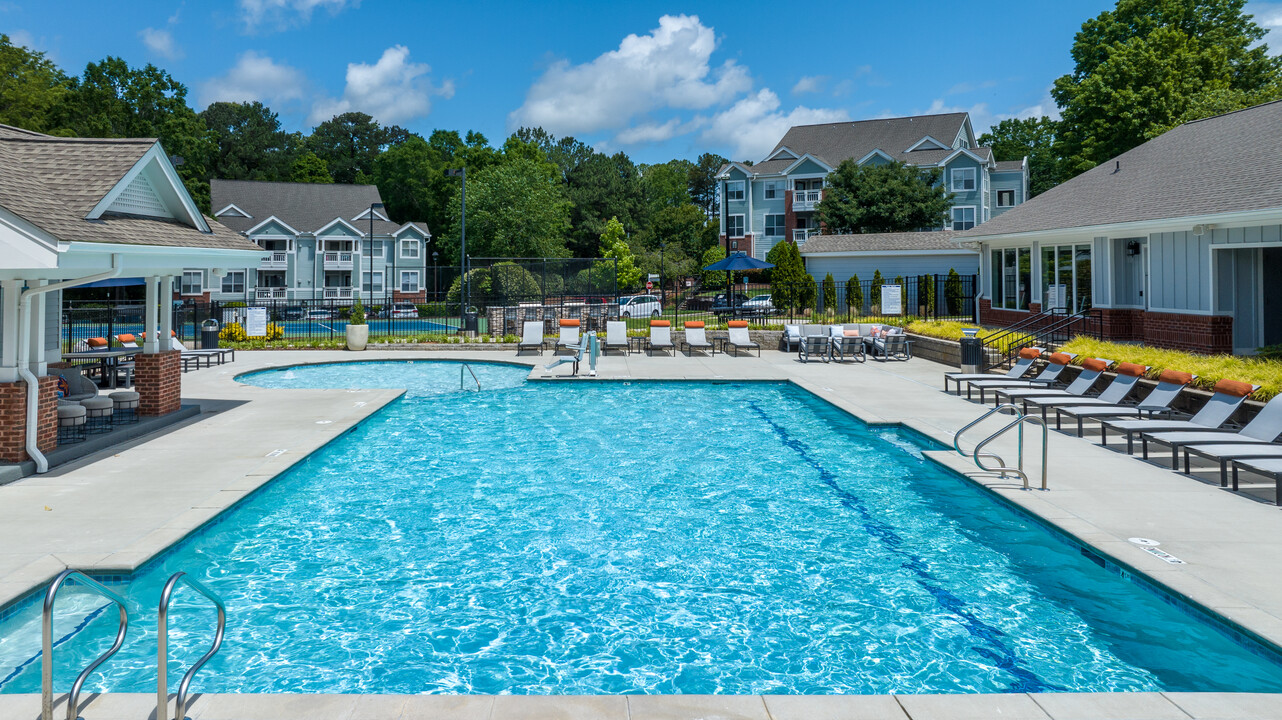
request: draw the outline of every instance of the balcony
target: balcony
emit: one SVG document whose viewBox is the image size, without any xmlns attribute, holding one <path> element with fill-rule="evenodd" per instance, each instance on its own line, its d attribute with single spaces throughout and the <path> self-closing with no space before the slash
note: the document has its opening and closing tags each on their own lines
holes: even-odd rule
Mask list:
<svg viewBox="0 0 1282 720">
<path fill-rule="evenodd" d="M 323 299 L 353 299 L 353 288 L 349 287 L 327 287 L 323 289 Z"/>
<path fill-rule="evenodd" d="M 353 252 L 325 252 L 323 256 L 323 268 L 326 270 L 353 270 Z"/>
<path fill-rule="evenodd" d="M 288 254 L 285 252 L 273 252 L 270 257 L 265 258 L 259 262 L 259 270 L 286 270 L 288 263 Z"/>
<path fill-rule="evenodd" d="M 823 194 L 823 190 L 795 190 L 793 196 L 793 208 L 794 212 L 803 211 L 813 211 L 822 198 Z"/>
<path fill-rule="evenodd" d="M 811 228 L 799 228 L 792 231 L 792 236 L 793 242 L 799 246 L 805 243 L 809 237 L 819 234 L 819 229 Z"/>
<path fill-rule="evenodd" d="M 255 289 L 255 300 L 282 300 L 287 299 L 287 288 L 281 287 L 259 287 Z"/>
</svg>

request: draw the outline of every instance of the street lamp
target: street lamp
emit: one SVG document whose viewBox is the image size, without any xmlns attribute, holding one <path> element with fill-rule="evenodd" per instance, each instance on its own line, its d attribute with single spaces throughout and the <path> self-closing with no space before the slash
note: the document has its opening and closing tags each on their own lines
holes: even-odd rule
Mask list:
<svg viewBox="0 0 1282 720">
<path fill-rule="evenodd" d="M 665 275 L 664 270 L 664 251 L 666 247 L 666 242 L 660 242 L 660 260 L 661 258 L 660 275 L 661 303 L 661 308 L 666 302 L 666 287 L 664 283 L 664 279 Z M 674 313 L 674 321 L 675 319 L 675 311 Z"/>
<path fill-rule="evenodd" d="M 468 282 L 465 263 L 466 253 L 466 206 L 465 201 L 466 179 L 466 167 L 456 169 L 446 169 L 446 176 L 457 176 L 461 178 L 461 231 L 459 256 L 461 292 L 460 297 L 460 334 L 464 329 L 466 304 L 468 297 Z"/>
<path fill-rule="evenodd" d="M 384 208 L 383 202 L 376 202 L 370 204 L 369 215 L 369 267 L 368 272 L 370 276 L 370 283 L 369 298 L 372 304 L 374 289 L 373 278 L 373 253 L 374 223 L 375 211 Z"/>
<path fill-rule="evenodd" d="M 439 271 L 438 252 L 434 250 L 432 253 L 434 276 L 433 291 L 434 300 L 439 300 Z"/>
</svg>

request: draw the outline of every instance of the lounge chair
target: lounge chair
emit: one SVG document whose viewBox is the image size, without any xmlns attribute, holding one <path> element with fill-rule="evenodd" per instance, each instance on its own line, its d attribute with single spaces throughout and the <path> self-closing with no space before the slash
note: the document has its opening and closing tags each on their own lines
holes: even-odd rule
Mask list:
<svg viewBox="0 0 1282 720">
<path fill-rule="evenodd" d="M 1282 458 L 1274 459 L 1244 459 L 1232 461 L 1232 486 L 1234 491 L 1238 490 L 1239 484 L 1239 468 L 1244 467 L 1251 471 L 1271 477 L 1275 485 L 1275 505 L 1282 505 Z"/>
<path fill-rule="evenodd" d="M 967 383 L 967 397 L 970 398 L 973 390 L 978 389 L 980 393 L 980 402 L 984 404 L 986 391 L 1004 388 L 1023 388 L 1034 387 L 1049 388 L 1058 380 L 1059 376 L 1076 355 L 1069 353 L 1057 352 L 1048 356 L 1046 365 L 1041 373 L 1036 377 L 1029 379 L 996 378 L 983 380 L 972 380 Z"/>
<path fill-rule="evenodd" d="M 518 357 L 522 351 L 531 350 L 535 350 L 541 355 L 544 348 L 543 322 L 539 321 L 527 321 L 523 323 L 522 339 L 518 342 L 517 353 Z"/>
<path fill-rule="evenodd" d="M 1154 414 L 1171 412 L 1170 405 L 1185 387 L 1198 377 L 1194 374 L 1164 369 L 1158 379 L 1158 386 L 1136 405 L 1103 405 L 1099 404 L 1060 406 L 1056 407 L 1056 428 L 1060 428 L 1063 415 L 1068 415 L 1076 419 L 1078 437 L 1083 436 L 1083 422 L 1088 419 L 1102 420 L 1111 417 L 1142 417 L 1147 414 L 1151 418 Z"/>
<path fill-rule="evenodd" d="M 559 336 L 554 346 L 554 354 L 562 348 L 570 349 L 579 346 L 580 342 L 580 331 L 581 321 L 578 319 L 561 319 L 558 321 L 559 327 Z"/>
<path fill-rule="evenodd" d="M 1143 458 L 1148 459 L 1148 439 L 1163 442 L 1156 437 L 1167 432 L 1190 431 L 1214 431 L 1230 420 L 1248 396 L 1257 390 L 1259 386 L 1232 380 L 1220 380 L 1214 387 L 1214 393 L 1202 408 L 1188 420 L 1163 419 L 1157 420 L 1101 420 L 1101 445 L 1107 445 L 1107 433 L 1110 429 L 1123 433 L 1126 437 L 1128 454 L 1132 453 L 1135 435 L 1143 436 Z M 1178 454 L 1173 444 L 1172 449 L 1172 469 L 1178 469 Z M 1225 427 L 1221 432 L 1234 432 Z"/>
<path fill-rule="evenodd" d="M 863 337 L 860 332 L 858 325 L 833 325 L 831 329 L 830 342 L 831 346 L 830 355 L 836 361 L 843 362 L 848 355 L 853 359 L 857 357 L 860 362 L 866 362 L 867 356 Z"/>
<path fill-rule="evenodd" d="M 171 331 L 171 349 L 180 351 L 184 357 L 202 357 L 207 359 L 207 366 L 212 366 L 212 359 L 217 359 L 220 365 L 224 363 L 229 354 L 232 362 L 234 362 L 235 348 L 214 348 L 193 350 L 186 347 L 184 343 Z"/>
<path fill-rule="evenodd" d="M 818 325 L 803 325 L 802 330 L 802 339 L 798 352 L 799 362 L 808 363 L 812 355 L 822 359 L 825 363 L 829 362 L 829 355 L 831 346 L 827 327 Z"/>
<path fill-rule="evenodd" d="M 759 358 L 761 349 L 760 344 L 751 340 L 748 328 L 748 322 L 741 320 L 730 320 L 728 324 L 728 336 L 723 343 L 723 353 L 727 347 L 733 348 L 732 354 L 736 354 L 740 348 L 756 349 Z"/>
<path fill-rule="evenodd" d="M 93 381 L 83 375 L 77 366 L 58 368 L 51 367 L 47 369 L 49 374 L 59 376 L 65 382 L 65 386 L 60 381 L 59 385 L 63 395 L 58 399 L 73 402 L 93 398 L 99 396 L 99 388 Z"/>
<path fill-rule="evenodd" d="M 137 337 L 132 334 L 121 334 L 116 336 L 116 339 L 122 348 L 131 349 L 136 349 L 140 348 L 137 342 Z"/>
<path fill-rule="evenodd" d="M 627 323 L 624 321 L 606 321 L 606 338 L 602 350 L 603 353 L 611 349 L 621 349 L 626 355 L 629 350 L 629 341 L 627 335 Z"/>
<path fill-rule="evenodd" d="M 957 394 L 960 395 L 962 383 L 972 380 L 992 379 L 1004 376 L 1010 378 L 1020 378 L 1030 371 L 1044 349 L 1036 347 L 1022 348 L 1011 368 L 1005 374 L 983 373 L 969 373 L 953 372 L 944 374 L 944 391 L 949 393 L 948 384 L 950 380 L 957 384 Z"/>
<path fill-rule="evenodd" d="M 1109 406 L 1121 404 L 1138 385 L 1139 381 L 1148 370 L 1148 366 L 1122 362 L 1114 369 L 1115 377 L 1097 397 L 1037 396 L 1022 398 L 1023 409 L 1026 414 L 1031 406 L 1040 409 L 1042 420 L 1047 421 L 1047 409 L 1062 406 L 1079 406 L 1092 405 Z"/>
<path fill-rule="evenodd" d="M 789 352 L 793 350 L 794 346 L 799 347 L 802 340 L 802 326 L 798 325 L 785 325 L 782 340 L 785 352 Z"/>
<path fill-rule="evenodd" d="M 686 350 L 688 356 L 692 356 L 694 350 L 706 351 L 710 354 L 715 354 L 715 346 L 707 340 L 706 336 L 705 323 L 702 321 L 683 321 L 684 335 L 684 343 Z"/>
<path fill-rule="evenodd" d="M 647 343 L 647 354 L 652 356 L 654 349 L 663 350 L 671 353 L 675 357 L 676 348 L 671 339 L 671 322 L 667 320 L 650 320 L 650 333 Z"/>
<path fill-rule="evenodd" d="M 1221 467 L 1221 485 L 1225 485 L 1227 462 L 1238 457 L 1282 457 L 1282 446 L 1274 443 L 1282 433 L 1282 394 L 1270 400 L 1252 420 L 1236 432 L 1198 431 L 1187 431 L 1155 434 L 1151 439 L 1171 446 L 1173 452 L 1184 451 L 1183 472 L 1190 473 L 1190 454 L 1219 462 Z"/>
<path fill-rule="evenodd" d="M 995 403 L 1005 402 L 1016 403 L 1029 398 L 1065 398 L 1084 397 L 1113 362 L 1109 360 L 1100 358 L 1088 358 L 1083 361 L 1079 375 L 1065 388 L 1010 387 L 995 389 Z M 1026 402 L 1023 410 L 1027 412 Z"/>
</svg>

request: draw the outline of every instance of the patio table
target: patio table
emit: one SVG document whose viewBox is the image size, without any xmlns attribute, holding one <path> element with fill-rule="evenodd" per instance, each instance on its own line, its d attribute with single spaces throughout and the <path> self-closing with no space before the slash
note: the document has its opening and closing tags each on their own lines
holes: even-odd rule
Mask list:
<svg viewBox="0 0 1282 720">
<path fill-rule="evenodd" d="M 109 387 L 114 390 L 117 386 L 117 380 L 115 368 L 120 359 L 138 354 L 139 350 L 135 348 L 129 349 L 120 348 L 107 350 L 70 352 L 62 354 L 63 359 L 77 360 L 82 359 L 95 359 L 99 360 L 102 377 L 109 382 Z"/>
</svg>

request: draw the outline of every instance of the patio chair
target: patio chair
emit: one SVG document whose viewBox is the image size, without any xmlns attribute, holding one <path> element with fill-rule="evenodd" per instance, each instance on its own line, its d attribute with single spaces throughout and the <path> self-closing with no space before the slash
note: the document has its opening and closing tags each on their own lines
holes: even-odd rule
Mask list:
<svg viewBox="0 0 1282 720">
<path fill-rule="evenodd" d="M 970 398 L 973 390 L 979 389 L 981 405 L 986 402 L 985 395 L 987 390 L 995 390 L 1005 388 L 1023 388 L 1034 387 L 1049 388 L 1054 384 L 1065 369 L 1076 355 L 1071 353 L 1056 352 L 1047 357 L 1047 363 L 1039 375 L 1030 379 L 995 378 L 982 380 L 972 380 L 967 383 L 967 397 Z"/>
<path fill-rule="evenodd" d="M 650 323 L 649 337 L 647 341 L 647 354 L 652 356 L 654 349 L 662 350 L 670 352 L 675 357 L 676 348 L 671 339 L 671 321 L 665 320 L 651 320 Z"/>
<path fill-rule="evenodd" d="M 1066 414 L 1076 419 L 1078 438 L 1083 436 L 1083 422 L 1088 419 L 1102 420 L 1109 417 L 1141 417 L 1147 414 L 1150 418 L 1155 414 L 1171 412 L 1170 405 L 1189 383 L 1196 379 L 1197 375 L 1171 370 L 1164 370 L 1159 377 L 1158 386 L 1136 405 L 1102 405 L 1098 404 L 1061 406 L 1056 407 L 1056 428 L 1060 429 L 1062 416 Z"/>
<path fill-rule="evenodd" d="M 171 331 L 171 349 L 180 351 L 185 358 L 205 358 L 208 366 L 212 366 L 212 360 L 217 359 L 220 365 L 227 361 L 227 355 L 234 362 L 235 348 L 188 349 L 182 341 L 178 339 L 175 332 Z"/>
<path fill-rule="evenodd" d="M 1277 459 L 1244 459 L 1232 461 L 1232 488 L 1236 491 L 1239 485 L 1239 468 L 1244 467 L 1249 470 L 1272 478 L 1275 486 L 1275 505 L 1282 505 L 1282 458 Z"/>
<path fill-rule="evenodd" d="M 873 332 L 872 345 L 874 357 L 881 361 L 892 359 L 907 361 L 911 359 L 911 340 L 909 340 L 903 328 L 882 326 L 880 333 Z"/>
<path fill-rule="evenodd" d="M 863 337 L 860 332 L 858 325 L 833 325 L 830 330 L 830 356 L 839 362 L 844 362 L 847 355 L 853 359 L 857 357 L 860 362 L 866 362 L 866 351 Z"/>
<path fill-rule="evenodd" d="M 1144 442 L 1152 440 L 1171 446 L 1173 454 L 1182 451 L 1184 456 L 1183 472 L 1190 473 L 1190 456 L 1195 455 L 1219 462 L 1221 467 L 1221 486 L 1225 485 L 1227 462 L 1237 457 L 1282 457 L 1282 445 L 1274 444 L 1282 432 L 1282 394 L 1270 400 L 1252 420 L 1236 432 L 1223 432 L 1210 430 L 1155 433 L 1148 437 L 1143 438 Z"/>
<path fill-rule="evenodd" d="M 58 399 L 75 402 L 99 396 L 99 388 L 93 381 L 83 375 L 77 366 L 62 368 L 48 367 L 48 373 L 60 377 L 59 388 L 64 394 Z"/>
<path fill-rule="evenodd" d="M 1158 436 L 1170 432 L 1219 430 L 1226 433 L 1235 431 L 1228 428 L 1219 429 L 1236 413 L 1248 396 L 1255 392 L 1260 386 L 1232 380 L 1220 380 L 1214 387 L 1213 395 L 1199 411 L 1187 420 L 1164 419 L 1160 420 L 1105 420 L 1101 422 L 1101 445 L 1107 445 L 1107 431 L 1112 429 L 1125 434 L 1128 454 L 1133 453 L 1134 436 L 1142 435 L 1143 458 L 1148 459 L 1148 443 L 1150 438 L 1162 444 Z M 1178 454 L 1176 446 L 1172 445 L 1172 469 L 1178 469 Z"/>
<path fill-rule="evenodd" d="M 527 321 L 523 323 L 522 339 L 518 342 L 517 353 L 518 357 L 525 350 L 536 350 L 540 356 L 544 348 L 543 322 L 536 320 L 534 321 Z"/>
<path fill-rule="evenodd" d="M 826 363 L 830 361 L 829 355 L 831 346 L 829 332 L 826 326 L 816 325 L 803 325 L 801 329 L 802 337 L 798 352 L 798 360 L 807 364 L 813 355 Z"/>
<path fill-rule="evenodd" d="M 627 333 L 627 323 L 624 321 L 606 321 L 606 337 L 603 345 L 602 352 L 603 353 L 611 349 L 621 349 L 626 355 L 630 349 Z"/>
<path fill-rule="evenodd" d="M 1064 398 L 1085 397 L 1098 380 L 1111 364 L 1111 360 L 1100 358 L 1088 358 L 1083 361 L 1079 375 L 1065 388 L 1012 387 L 995 389 L 995 403 L 1008 402 L 1014 403 L 1034 397 L 1049 398 Z M 1023 410 L 1027 412 L 1026 402 Z"/>
<path fill-rule="evenodd" d="M 956 372 L 944 373 L 944 391 L 949 393 L 948 384 L 950 380 L 957 384 L 957 394 L 960 395 L 962 383 L 972 380 L 981 379 L 991 379 L 1004 376 L 1011 378 L 1021 378 L 1030 371 L 1044 349 L 1037 347 L 1028 347 L 1021 349 L 1011 368 L 1005 374 L 983 373 L 966 373 Z"/>
<path fill-rule="evenodd" d="M 728 324 L 728 336 L 723 343 L 723 353 L 727 347 L 734 349 L 727 354 L 736 355 L 740 348 L 756 349 L 759 358 L 761 347 L 759 343 L 752 341 L 749 333 L 747 321 L 739 320 L 730 320 Z"/>
<path fill-rule="evenodd" d="M 710 355 L 715 353 L 715 348 L 713 344 L 708 341 L 706 337 L 705 324 L 703 321 L 685 321 L 683 325 L 685 333 L 684 342 L 688 356 L 692 356 L 693 351 L 697 349 L 708 352 Z"/>
<path fill-rule="evenodd" d="M 781 339 L 786 352 L 792 351 L 795 346 L 799 347 L 802 341 L 802 325 L 784 325 L 784 333 Z"/>
<path fill-rule="evenodd" d="M 1111 406 L 1123 403 L 1133 390 L 1138 387 L 1139 381 L 1148 370 L 1148 366 L 1122 362 L 1114 368 L 1115 377 L 1098 396 L 1093 397 L 1051 396 L 1022 398 L 1024 412 L 1027 413 L 1030 407 L 1040 408 L 1042 420 L 1047 421 L 1047 410 L 1059 406 L 1081 406 L 1090 405 Z"/>
<path fill-rule="evenodd" d="M 116 336 L 116 339 L 122 348 L 133 349 L 140 348 L 137 342 L 137 337 L 132 334 L 121 334 Z"/>
<path fill-rule="evenodd" d="M 554 346 L 554 354 L 564 347 L 568 349 L 576 347 L 580 344 L 580 331 L 581 321 L 577 319 L 562 318 L 559 322 L 559 337 Z"/>
</svg>

